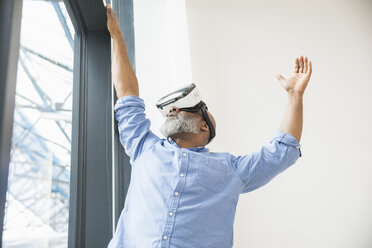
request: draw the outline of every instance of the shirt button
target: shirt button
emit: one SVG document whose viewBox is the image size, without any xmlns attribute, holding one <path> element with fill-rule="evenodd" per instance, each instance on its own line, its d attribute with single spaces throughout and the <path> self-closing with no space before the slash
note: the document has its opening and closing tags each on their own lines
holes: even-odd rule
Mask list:
<svg viewBox="0 0 372 248">
<path fill-rule="evenodd" d="M 173 216 L 175 214 L 173 212 L 169 212 L 169 216 Z"/>
<path fill-rule="evenodd" d="M 165 235 L 163 237 L 164 241 L 165 240 L 169 237 Z"/>
<path fill-rule="evenodd" d="M 183 156 L 186 157 L 188 155 L 185 153 L 183 153 Z"/>
<path fill-rule="evenodd" d="M 177 196 L 180 194 L 177 192 L 174 193 L 176 197 Z"/>
<path fill-rule="evenodd" d="M 183 175 L 181 172 L 180 177 L 184 177 L 184 173 Z"/>
</svg>

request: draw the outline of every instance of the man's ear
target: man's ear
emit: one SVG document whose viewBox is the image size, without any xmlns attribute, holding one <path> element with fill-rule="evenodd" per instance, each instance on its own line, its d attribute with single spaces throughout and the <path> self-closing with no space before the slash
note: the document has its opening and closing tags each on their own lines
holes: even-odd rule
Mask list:
<svg viewBox="0 0 372 248">
<path fill-rule="evenodd" d="M 205 121 L 202 122 L 201 130 L 207 132 L 209 132 L 209 130 L 210 132 L 209 127 Z"/>
</svg>

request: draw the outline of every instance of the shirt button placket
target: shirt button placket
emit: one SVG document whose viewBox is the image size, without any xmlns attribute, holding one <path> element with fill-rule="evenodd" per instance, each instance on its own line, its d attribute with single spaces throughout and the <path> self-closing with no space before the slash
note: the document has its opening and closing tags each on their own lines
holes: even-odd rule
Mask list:
<svg viewBox="0 0 372 248">
<path fill-rule="evenodd" d="M 183 188 L 185 181 L 186 180 L 180 180 L 177 186 L 176 185 L 176 190 L 173 195 L 172 202 L 170 209 L 168 211 L 167 225 L 162 237 L 163 241 L 162 243 L 162 247 L 168 247 L 169 245 L 169 239 L 173 228 L 175 212 L 176 212 L 179 200 L 179 196 L 181 192 L 178 190 Z M 181 166 L 179 176 L 181 179 L 185 178 L 186 174 L 185 173 L 187 169 L 187 158 L 188 154 L 184 152 L 182 153 L 181 162 Z"/>
</svg>

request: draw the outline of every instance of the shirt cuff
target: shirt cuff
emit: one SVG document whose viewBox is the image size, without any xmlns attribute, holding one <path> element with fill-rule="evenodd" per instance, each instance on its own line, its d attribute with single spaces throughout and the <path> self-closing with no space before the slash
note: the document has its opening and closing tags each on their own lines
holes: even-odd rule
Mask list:
<svg viewBox="0 0 372 248">
<path fill-rule="evenodd" d="M 282 131 L 278 129 L 279 130 L 276 130 L 274 137 L 270 143 L 275 140 L 279 141 L 280 142 L 284 143 L 288 145 L 290 145 L 298 149 L 299 149 L 300 157 L 302 156 L 301 151 L 301 146 L 297 140 L 294 136 L 288 133 Z"/>
<path fill-rule="evenodd" d="M 129 96 L 125 96 L 118 99 L 115 104 L 114 109 L 115 113 L 119 108 L 126 107 L 141 107 L 145 109 L 145 104 L 143 99 L 139 97 L 132 95 L 127 95 Z"/>
</svg>

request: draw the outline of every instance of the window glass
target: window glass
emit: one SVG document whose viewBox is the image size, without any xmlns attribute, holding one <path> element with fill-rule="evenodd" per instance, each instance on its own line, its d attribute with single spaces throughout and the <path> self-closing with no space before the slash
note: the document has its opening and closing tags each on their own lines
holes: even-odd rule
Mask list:
<svg viewBox="0 0 372 248">
<path fill-rule="evenodd" d="M 14 118 L 11 155 L 3 236 L 3 247 L 67 247 L 70 167 L 71 155 L 71 123 L 72 119 L 73 43 L 74 31 L 63 2 L 51 1 L 40 1 L 24 0 L 22 13 L 21 40 L 18 65 L 16 97 L 16 106 L 14 112 Z"/>
</svg>

